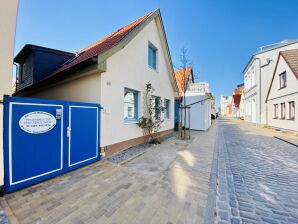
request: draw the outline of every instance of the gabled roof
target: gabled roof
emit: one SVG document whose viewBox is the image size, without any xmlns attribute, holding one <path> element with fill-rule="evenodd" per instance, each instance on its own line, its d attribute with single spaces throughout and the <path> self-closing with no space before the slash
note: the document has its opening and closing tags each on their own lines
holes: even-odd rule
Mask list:
<svg viewBox="0 0 298 224">
<path fill-rule="evenodd" d="M 66 69 L 84 61 L 93 57 L 101 54 L 110 49 L 118 44 L 123 40 L 132 32 L 149 18 L 155 11 L 153 11 L 149 13 L 129 24 L 121 28 L 107 36 L 99 40 L 80 50 L 76 53 L 76 58 L 72 61 L 71 62 L 66 64 L 54 71 L 53 75 L 58 73 Z"/>
<path fill-rule="evenodd" d="M 296 40 L 286 40 L 282 41 L 279 43 L 272 45 L 268 45 L 271 47 L 268 47 L 263 50 L 261 50 L 253 54 L 243 70 L 243 72 L 244 74 L 246 70 L 249 66 L 254 60 L 256 56 L 262 54 L 266 52 L 280 48 L 293 44 L 298 43 L 298 39 L 294 39 Z"/>
<path fill-rule="evenodd" d="M 298 49 L 292 49 L 294 50 L 281 51 L 279 54 L 278 58 L 274 71 L 272 79 L 270 85 L 269 90 L 267 94 L 266 101 L 267 102 L 271 89 L 276 73 L 277 68 L 279 63 L 280 57 L 283 57 L 285 61 L 296 77 L 298 80 Z"/>
<path fill-rule="evenodd" d="M 116 52 L 120 50 L 132 39 L 136 36 L 143 27 L 154 19 L 158 16 L 160 19 L 162 35 L 164 39 L 165 43 L 166 51 L 169 61 L 170 72 L 172 77 L 174 87 L 178 90 L 177 84 L 174 76 L 174 72 L 171 58 L 167 41 L 164 29 L 160 11 L 158 8 L 157 10 L 150 12 L 142 17 L 112 33 L 107 36 L 76 52 L 72 58 L 62 65 L 46 78 L 38 83 L 27 87 L 20 91 L 25 91 L 34 86 L 43 85 L 43 83 L 48 83 L 55 80 L 62 79 L 62 73 L 68 74 L 70 70 L 71 72 L 78 68 L 97 62 L 100 63 L 110 56 Z M 100 57 L 99 61 L 96 57 Z"/>
<path fill-rule="evenodd" d="M 175 70 L 175 77 L 178 88 L 178 97 L 182 97 L 184 93 L 184 90 L 186 90 L 189 78 L 191 78 L 194 83 L 193 76 L 193 68 L 191 67 L 186 67 L 188 68 L 182 69 L 184 68 Z"/>
<path fill-rule="evenodd" d="M 280 53 L 283 57 L 293 72 L 296 77 L 298 78 L 298 49 L 294 49 L 296 50 L 289 50 L 280 52 Z"/>
</svg>

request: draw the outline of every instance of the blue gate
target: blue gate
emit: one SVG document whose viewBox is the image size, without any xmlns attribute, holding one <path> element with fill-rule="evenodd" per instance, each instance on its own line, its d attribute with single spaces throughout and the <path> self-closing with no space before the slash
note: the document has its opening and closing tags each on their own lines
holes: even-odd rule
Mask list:
<svg viewBox="0 0 298 224">
<path fill-rule="evenodd" d="M 9 192 L 41 181 L 61 174 L 96 161 L 100 159 L 99 149 L 100 149 L 99 137 L 100 117 L 100 105 L 96 104 L 72 102 L 16 97 L 5 97 L 4 104 L 4 155 L 5 177 L 5 191 Z"/>
</svg>

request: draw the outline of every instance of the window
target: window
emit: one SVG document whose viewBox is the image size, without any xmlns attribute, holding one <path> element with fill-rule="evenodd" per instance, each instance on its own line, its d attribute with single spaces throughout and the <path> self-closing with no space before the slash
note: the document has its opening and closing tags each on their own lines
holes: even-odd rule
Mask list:
<svg viewBox="0 0 298 224">
<path fill-rule="evenodd" d="M 170 100 L 166 99 L 165 100 L 165 117 L 166 119 L 170 119 Z"/>
<path fill-rule="evenodd" d="M 251 74 L 251 86 L 253 87 L 255 84 L 255 77 L 254 70 Z"/>
<path fill-rule="evenodd" d="M 18 69 L 18 79 L 19 83 L 23 83 L 24 81 L 24 73 L 23 75 L 24 71 L 24 64 L 19 64 Z"/>
<path fill-rule="evenodd" d="M 137 121 L 138 119 L 138 93 L 137 91 L 125 88 L 124 93 L 124 120 L 127 121 Z"/>
<path fill-rule="evenodd" d="M 281 115 L 280 119 L 285 119 L 285 103 L 281 103 Z"/>
<path fill-rule="evenodd" d="M 148 65 L 152 68 L 156 70 L 157 66 L 157 48 L 150 43 L 149 42 L 148 49 Z"/>
<path fill-rule="evenodd" d="M 279 77 L 279 89 L 285 88 L 287 85 L 287 84 L 286 80 L 287 82 L 286 77 L 286 72 L 284 72 L 280 74 Z"/>
<path fill-rule="evenodd" d="M 161 99 L 160 97 L 152 96 L 152 104 L 154 108 L 154 116 L 156 120 L 160 120 L 161 114 L 161 106 L 160 108 Z"/>
<path fill-rule="evenodd" d="M 273 111 L 274 109 L 273 113 L 274 111 L 273 115 L 274 114 L 273 118 L 276 119 L 278 118 L 278 104 L 274 104 L 274 108 Z"/>
<path fill-rule="evenodd" d="M 290 120 L 294 120 L 295 118 L 295 103 L 296 102 L 292 101 L 288 103 L 289 107 L 289 118 Z"/>
</svg>

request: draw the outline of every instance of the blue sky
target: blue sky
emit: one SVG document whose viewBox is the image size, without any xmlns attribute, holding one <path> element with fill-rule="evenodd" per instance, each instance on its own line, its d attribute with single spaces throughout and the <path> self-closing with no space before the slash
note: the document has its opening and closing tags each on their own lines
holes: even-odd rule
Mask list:
<svg viewBox="0 0 298 224">
<path fill-rule="evenodd" d="M 183 47 L 188 49 L 189 58 L 193 64 L 195 73 L 199 81 L 207 81 L 218 102 L 220 95 L 230 95 L 237 84 L 243 83 L 242 71 L 252 54 L 258 50 L 260 46 L 278 42 L 287 39 L 298 39 L 298 19 L 297 15 L 298 1 L 292 0 L 270 0 L 252 0 L 248 1 L 226 0 L 132 0 L 111 0 L 107 1 L 91 0 L 29 0 L 20 0 L 17 24 L 15 54 L 28 43 L 69 51 L 76 51 L 140 17 L 150 11 L 160 8 L 174 65 L 179 66 L 179 58 L 180 52 Z"/>
</svg>

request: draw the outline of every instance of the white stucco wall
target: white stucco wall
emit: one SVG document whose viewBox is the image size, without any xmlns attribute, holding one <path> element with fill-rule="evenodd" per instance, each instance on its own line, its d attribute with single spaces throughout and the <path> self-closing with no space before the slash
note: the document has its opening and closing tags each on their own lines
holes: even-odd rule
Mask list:
<svg viewBox="0 0 298 224">
<path fill-rule="evenodd" d="M 205 100 L 208 97 L 204 94 L 200 95 L 186 95 L 185 99 L 186 103 L 186 105 L 194 103 L 196 103 L 196 104 L 191 105 L 190 112 L 190 129 L 195 130 L 205 131 L 208 130 L 211 125 L 211 107 L 212 101 L 211 99 Z M 189 117 L 188 116 L 188 112 L 187 110 L 186 119 L 186 127 L 189 128 L 188 121 Z M 195 102 L 201 101 L 203 102 L 197 103 Z M 182 120 L 183 120 L 184 123 L 184 117 Z"/>
<path fill-rule="evenodd" d="M 13 60 L 15 32 L 18 3 L 18 0 L 12 0 L 10 1 L 6 1 L 1 4 L 0 11 L 0 34 L 1 32 L 0 48 L 0 100 L 3 100 L 3 95 L 10 95 L 12 91 L 12 78 Z M 0 186 L 4 184 L 4 173 L 3 152 L 3 104 L 0 104 Z"/>
<path fill-rule="evenodd" d="M 260 53 L 254 56 L 261 59 L 259 63 L 259 60 L 254 60 L 247 68 L 244 73 L 244 81 L 245 83 L 245 78 L 252 67 L 254 69 L 255 81 L 256 84 L 250 89 L 245 89 L 245 102 L 247 105 L 246 107 L 253 109 L 252 102 L 255 101 L 256 103 L 255 111 L 252 113 L 247 114 L 245 111 L 245 120 L 251 122 L 255 123 L 266 124 L 268 119 L 266 107 L 266 99 L 270 84 L 276 64 L 280 50 L 281 51 L 289 50 L 298 48 L 298 43 L 294 43 L 289 45 Z M 260 79 L 260 63 L 261 61 L 261 65 L 265 65 L 267 62 L 267 58 L 272 59 L 271 63 L 267 66 L 263 67 L 261 72 L 262 76 Z M 255 118 L 252 118 L 253 113 L 256 114 Z M 261 103 L 261 109 L 260 106 L 260 101 Z"/>
<path fill-rule="evenodd" d="M 166 55 L 166 51 L 161 40 L 161 33 L 154 19 L 127 45 L 121 50 L 107 59 L 107 72 L 102 73 L 101 90 L 101 103 L 103 107 L 101 129 L 101 145 L 105 146 L 142 136 L 142 130 L 134 123 L 125 124 L 124 119 L 124 88 L 128 88 L 139 91 L 139 118 L 142 114 L 143 108 L 143 94 L 145 90 L 145 84 L 150 81 L 155 90 L 154 95 L 170 100 L 170 118 L 163 123 L 161 131 L 166 130 L 173 129 L 174 125 L 174 97 L 175 93 L 170 80 L 171 73 L 167 66 Z M 149 40 L 158 50 L 158 57 L 157 70 L 155 71 L 148 66 L 148 46 Z"/>
<path fill-rule="evenodd" d="M 288 130 L 292 130 L 298 132 L 298 112 L 297 108 L 298 102 L 298 80 L 289 67 L 282 56 L 280 59 L 276 71 L 275 75 L 269 95 L 267 103 L 268 111 L 268 125 L 270 126 Z M 280 111 L 281 105 L 280 107 L 281 102 L 286 104 L 286 117 L 284 120 L 279 118 L 275 119 L 274 116 L 274 104 L 278 104 L 279 108 L 279 117 L 280 115 Z M 295 120 L 289 120 L 287 116 L 288 114 L 288 102 L 292 101 L 296 102 L 295 103 Z M 279 74 L 286 71 L 287 86 L 283 89 L 279 89 Z"/>
<path fill-rule="evenodd" d="M 22 96 L 27 97 L 40 98 L 60 100 L 73 101 L 81 102 L 96 103 L 100 103 L 100 94 L 101 80 L 100 73 L 95 71 L 95 72 L 86 76 L 77 79 L 71 80 L 66 81 L 47 88 L 22 95 Z"/>
</svg>

